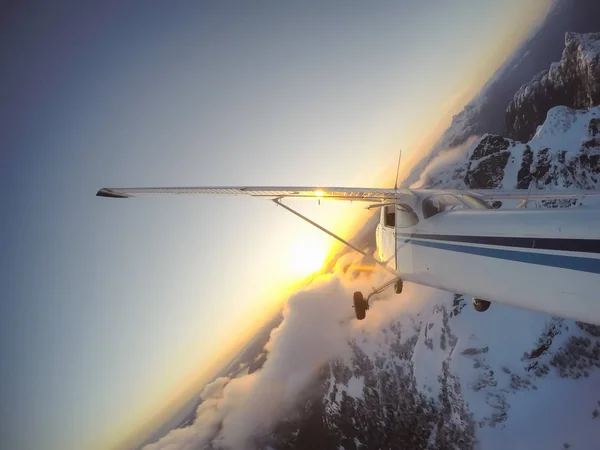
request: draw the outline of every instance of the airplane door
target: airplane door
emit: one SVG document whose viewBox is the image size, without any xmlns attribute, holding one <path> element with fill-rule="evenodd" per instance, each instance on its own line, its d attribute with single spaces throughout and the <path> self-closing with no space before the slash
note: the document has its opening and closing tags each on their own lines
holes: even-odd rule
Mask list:
<svg viewBox="0 0 600 450">
<path fill-rule="evenodd" d="M 396 237 L 395 220 L 396 214 L 395 209 L 395 205 L 386 205 L 381 210 L 380 222 L 377 228 L 377 240 L 379 259 L 383 262 L 389 264 L 392 268 L 396 269 L 395 254 L 395 243 Z"/>
<path fill-rule="evenodd" d="M 413 253 L 414 247 L 411 242 L 411 235 L 419 221 L 418 216 L 411 207 L 405 204 L 396 204 L 395 230 L 394 241 L 395 249 L 396 269 L 403 274 L 408 275 L 414 273 L 414 255 Z"/>
</svg>

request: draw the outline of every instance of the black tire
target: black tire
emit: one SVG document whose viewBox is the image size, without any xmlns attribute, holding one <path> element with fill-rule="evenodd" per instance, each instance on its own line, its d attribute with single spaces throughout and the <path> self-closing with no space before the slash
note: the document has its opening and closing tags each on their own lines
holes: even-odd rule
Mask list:
<svg viewBox="0 0 600 450">
<path fill-rule="evenodd" d="M 490 302 L 485 300 L 474 298 L 473 299 L 473 306 L 476 311 L 480 312 L 484 312 L 488 310 L 491 304 Z"/>
<path fill-rule="evenodd" d="M 396 294 L 401 294 L 403 290 L 403 281 L 400 279 L 398 279 L 394 285 L 394 287 Z"/>
<path fill-rule="evenodd" d="M 367 303 L 364 298 L 362 292 L 356 291 L 353 296 L 354 307 L 357 320 L 362 320 L 366 318 Z"/>
</svg>

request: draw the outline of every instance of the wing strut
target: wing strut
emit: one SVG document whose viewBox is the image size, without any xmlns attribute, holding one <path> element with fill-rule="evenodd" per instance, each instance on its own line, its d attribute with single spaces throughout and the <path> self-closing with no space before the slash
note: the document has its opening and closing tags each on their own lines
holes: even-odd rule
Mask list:
<svg viewBox="0 0 600 450">
<path fill-rule="evenodd" d="M 280 206 L 309 223 L 345 245 L 354 250 L 378 265 L 388 272 L 392 274 L 397 278 L 398 274 L 384 263 L 376 259 L 372 256 L 361 250 L 347 241 L 305 216 L 288 206 L 282 203 L 279 198 L 276 198 L 271 201 Z"/>
</svg>

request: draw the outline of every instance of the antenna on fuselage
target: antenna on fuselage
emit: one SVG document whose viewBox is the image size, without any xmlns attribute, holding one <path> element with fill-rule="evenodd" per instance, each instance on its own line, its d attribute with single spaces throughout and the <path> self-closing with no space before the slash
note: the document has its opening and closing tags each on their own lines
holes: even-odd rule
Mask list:
<svg viewBox="0 0 600 450">
<path fill-rule="evenodd" d="M 399 155 L 397 168 L 397 172 L 396 176 L 394 189 L 397 194 L 397 192 L 398 186 L 397 188 L 398 182 L 399 172 L 400 164 L 401 160 L 402 150 L 400 150 Z"/>
</svg>

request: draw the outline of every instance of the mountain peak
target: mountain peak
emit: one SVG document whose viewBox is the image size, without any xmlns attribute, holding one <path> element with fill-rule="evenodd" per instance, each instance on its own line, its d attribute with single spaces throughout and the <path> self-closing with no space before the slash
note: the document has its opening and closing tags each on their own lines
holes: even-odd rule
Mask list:
<svg viewBox="0 0 600 450">
<path fill-rule="evenodd" d="M 579 33 L 567 32 L 565 36 L 565 47 L 560 61 L 551 64 L 549 69 L 539 73 L 530 81 L 522 86 L 514 96 L 506 111 L 506 133 L 508 137 L 525 143 L 535 135 L 537 127 L 543 123 L 549 110 L 554 107 L 561 105 L 578 109 L 591 107 L 600 103 L 600 33 Z"/>
<path fill-rule="evenodd" d="M 565 53 L 569 48 L 574 48 L 588 60 L 597 64 L 600 53 L 600 33 L 583 33 L 567 32 L 565 35 Z"/>
</svg>

